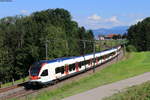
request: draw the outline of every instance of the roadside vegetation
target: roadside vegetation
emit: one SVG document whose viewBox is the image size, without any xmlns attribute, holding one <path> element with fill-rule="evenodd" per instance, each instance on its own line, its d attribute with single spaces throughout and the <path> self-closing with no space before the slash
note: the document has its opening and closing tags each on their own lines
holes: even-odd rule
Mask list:
<svg viewBox="0 0 150 100">
<path fill-rule="evenodd" d="M 96 50 L 97 52 L 111 48 L 119 45 L 127 42 L 127 40 L 123 40 L 119 39 L 121 40 L 117 39 L 119 40 L 109 39 L 111 40 L 97 40 L 96 43 Z"/>
<path fill-rule="evenodd" d="M 95 88 L 102 85 L 114 82 L 125 79 L 131 77 L 141 74 L 145 72 L 149 72 L 150 70 L 150 61 L 149 63 L 150 56 L 150 52 L 142 52 L 140 53 L 128 53 L 124 59 L 124 60 L 121 61 L 116 63 L 116 64 L 111 65 L 105 68 L 100 71 L 93 73 L 93 75 L 88 76 L 77 81 L 73 81 L 72 83 L 64 84 L 63 86 L 59 87 L 56 89 L 52 91 L 46 91 L 36 96 L 30 96 L 26 97 L 26 100 L 60 100 L 63 98 L 83 92 L 93 88 Z"/>
<path fill-rule="evenodd" d="M 150 100 L 150 81 L 147 82 L 140 85 L 133 86 L 129 88 L 126 88 L 128 89 L 124 92 L 121 92 L 113 95 L 113 96 L 103 99 L 106 100 Z"/>
<path fill-rule="evenodd" d="M 10 86 L 18 84 L 25 82 L 29 80 L 29 77 L 25 77 L 27 78 L 24 78 L 17 80 L 13 82 L 9 82 L 4 84 L 1 84 L 1 88 L 9 87 Z"/>
</svg>

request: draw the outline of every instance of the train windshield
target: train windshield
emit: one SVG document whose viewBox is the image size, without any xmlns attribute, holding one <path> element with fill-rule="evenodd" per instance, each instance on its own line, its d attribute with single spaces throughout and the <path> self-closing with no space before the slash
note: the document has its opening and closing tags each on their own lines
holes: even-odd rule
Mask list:
<svg viewBox="0 0 150 100">
<path fill-rule="evenodd" d="M 33 76 L 38 76 L 39 73 L 42 66 L 42 63 L 38 62 L 37 62 L 33 64 L 32 63 L 30 70 L 30 75 Z"/>
</svg>

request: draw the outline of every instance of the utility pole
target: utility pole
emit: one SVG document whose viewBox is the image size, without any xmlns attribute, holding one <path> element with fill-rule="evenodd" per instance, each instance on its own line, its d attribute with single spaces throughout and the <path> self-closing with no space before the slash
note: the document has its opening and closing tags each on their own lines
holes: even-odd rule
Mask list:
<svg viewBox="0 0 150 100">
<path fill-rule="evenodd" d="M 95 72 L 95 41 L 95 39 L 93 43 L 94 43 L 93 45 L 94 47 L 93 48 L 94 60 L 93 73 Z"/>
<path fill-rule="evenodd" d="M 84 63 L 85 61 L 85 50 L 86 46 L 85 41 L 83 41 L 84 49 L 83 47 L 83 51 Z M 86 64 L 84 64 L 85 66 L 85 72 L 86 70 Z"/>
<path fill-rule="evenodd" d="M 48 60 L 48 52 L 47 54 L 48 48 L 47 50 L 48 46 L 47 41 L 46 39 L 45 46 L 45 51 L 46 49 L 45 54 L 46 54 L 45 57 L 46 55 L 46 60 Z"/>
<path fill-rule="evenodd" d="M 0 82 L 0 89 L 2 86 L 2 82 Z"/>
<path fill-rule="evenodd" d="M 125 57 L 126 51 L 126 47 L 124 42 L 123 45 L 123 53 Z"/>
<path fill-rule="evenodd" d="M 66 48 L 67 54 L 66 54 L 68 58 L 69 52 L 68 40 L 66 40 Z"/>
<path fill-rule="evenodd" d="M 101 49 L 100 47 L 101 45 L 100 39 L 98 42 L 99 46 L 98 44 L 99 48 L 99 52 L 98 50 L 99 53 Z"/>
</svg>

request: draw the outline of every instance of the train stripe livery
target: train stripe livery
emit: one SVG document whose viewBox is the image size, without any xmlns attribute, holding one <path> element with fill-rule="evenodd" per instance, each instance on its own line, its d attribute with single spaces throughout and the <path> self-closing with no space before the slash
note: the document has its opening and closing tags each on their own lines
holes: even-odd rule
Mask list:
<svg viewBox="0 0 150 100">
<path fill-rule="evenodd" d="M 117 47 L 112 48 L 104 51 L 93 54 L 89 54 L 84 56 L 73 57 L 67 58 L 60 58 L 52 60 L 42 60 L 38 62 L 33 63 L 30 68 L 29 71 L 29 75 L 30 79 L 29 83 L 32 84 L 44 85 L 49 83 L 53 83 L 57 80 L 60 80 L 65 78 L 71 76 L 89 69 L 93 68 L 93 66 L 96 66 L 101 64 L 119 55 L 121 48 L 121 46 L 117 46 Z"/>
</svg>

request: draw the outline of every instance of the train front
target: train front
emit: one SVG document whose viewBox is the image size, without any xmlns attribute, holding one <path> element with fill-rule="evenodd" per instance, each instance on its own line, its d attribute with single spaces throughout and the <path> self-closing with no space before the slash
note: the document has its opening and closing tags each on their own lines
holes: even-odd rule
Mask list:
<svg viewBox="0 0 150 100">
<path fill-rule="evenodd" d="M 42 62 L 36 62 L 32 64 L 29 70 L 29 77 L 30 79 L 29 84 L 32 85 L 43 85 L 43 81 L 41 75 L 40 75 L 42 68 L 42 66 L 45 64 Z"/>
</svg>

